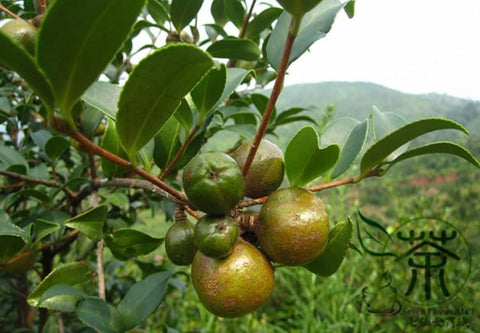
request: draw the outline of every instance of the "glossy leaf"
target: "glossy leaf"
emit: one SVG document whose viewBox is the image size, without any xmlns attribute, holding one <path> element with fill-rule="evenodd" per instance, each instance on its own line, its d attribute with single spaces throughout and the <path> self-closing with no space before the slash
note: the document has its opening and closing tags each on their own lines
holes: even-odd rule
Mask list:
<svg viewBox="0 0 480 333">
<path fill-rule="evenodd" d="M 53 112 L 52 108 L 54 103 L 53 90 L 46 76 L 37 64 L 32 56 L 21 46 L 8 37 L 0 30 L 0 64 L 9 69 L 18 73 L 36 93 L 42 100 L 50 111 Z"/>
<path fill-rule="evenodd" d="M 213 61 L 208 55 L 195 46 L 183 44 L 176 44 L 161 48 L 140 62 L 131 74 L 120 96 L 119 109 L 117 116 L 117 132 L 123 147 L 131 159 L 148 142 L 152 139 L 178 107 L 182 99 L 201 79 L 213 67 Z"/>
<path fill-rule="evenodd" d="M 54 136 L 47 141 L 45 145 L 45 152 L 49 158 L 53 161 L 60 157 L 68 148 L 70 146 L 70 142 L 66 139 L 62 137 L 58 136 Z"/>
<path fill-rule="evenodd" d="M 55 103 L 68 121 L 73 122 L 70 112 L 73 106 L 91 84 L 96 80 L 116 54 L 128 36 L 133 25 L 145 2 L 144 0 L 64 0 L 53 2 L 42 21 L 42 25 L 39 34 L 36 54 L 40 67 L 44 70 L 52 85 L 55 98 Z"/>
<path fill-rule="evenodd" d="M 83 101 L 92 107 L 98 110 L 103 113 L 111 119 L 115 120 L 118 107 L 117 106 L 119 98 L 121 91 L 121 87 L 117 85 L 106 82 L 97 81 L 91 85 L 82 97 Z"/>
<path fill-rule="evenodd" d="M 196 16 L 202 5 L 203 0 L 172 0 L 170 8 L 170 13 L 172 22 L 175 27 L 179 32 L 191 22 Z"/>
<path fill-rule="evenodd" d="M 242 27 L 244 18 L 245 16 L 245 8 L 244 8 L 241 0 L 223 0 L 223 5 L 226 17 L 238 28 Z"/>
<path fill-rule="evenodd" d="M 18 151 L 8 146 L 7 147 L 3 141 L 1 142 L 0 143 L 0 169 L 4 170 L 11 166 L 18 165 L 23 165 L 27 170 L 28 168 L 28 164 L 26 160 Z"/>
<path fill-rule="evenodd" d="M 26 188 L 28 189 L 18 191 L 13 193 L 8 196 L 4 202 L 6 208 L 7 207 L 8 207 L 14 203 L 17 198 L 26 197 L 29 199 L 35 199 L 45 204 L 46 204 L 50 201 L 50 197 L 43 191 L 41 191 L 33 189 L 30 189 Z"/>
<path fill-rule="evenodd" d="M 97 241 L 101 239 L 103 234 L 103 227 L 107 217 L 108 207 L 104 205 L 99 205 L 84 212 L 66 221 L 65 225 L 71 228 L 78 230 L 92 240 Z"/>
<path fill-rule="evenodd" d="M 0 222 L 0 263 L 5 263 L 22 249 L 28 241 L 27 235 L 24 230 L 6 220 L 2 219 Z"/>
<path fill-rule="evenodd" d="M 229 21 L 225 13 L 224 0 L 213 0 L 210 9 L 211 14 L 214 19 L 215 23 L 221 27 L 223 27 Z"/>
<path fill-rule="evenodd" d="M 192 91 L 191 94 L 192 99 L 200 114 L 200 118 L 199 122 L 202 122 L 207 113 L 211 111 L 215 107 L 219 104 L 219 101 L 222 96 L 225 86 L 227 73 L 225 65 L 221 65 L 220 69 L 212 69 L 198 84 Z"/>
<path fill-rule="evenodd" d="M 302 55 L 316 41 L 324 37 L 330 30 L 339 11 L 343 8 L 343 4 L 338 0 L 324 0 L 321 4 L 304 16 L 294 43 L 290 58 L 290 63 L 294 61 Z M 289 29 L 291 18 L 290 14 L 284 12 L 279 18 L 275 27 L 268 41 L 266 51 L 269 62 L 276 70 L 279 67 L 285 43 Z"/>
<path fill-rule="evenodd" d="M 333 275 L 338 269 L 343 261 L 350 243 L 352 235 L 352 223 L 349 218 L 346 222 L 339 223 L 330 231 L 327 246 L 323 252 L 312 262 L 304 266 L 307 269 L 317 275 L 323 276 L 327 277 Z"/>
<path fill-rule="evenodd" d="M 223 101 L 231 95 L 235 90 L 252 71 L 247 70 L 239 68 L 228 68 L 227 71 L 227 79 L 223 93 L 221 99 L 220 97 L 220 101 Z"/>
<path fill-rule="evenodd" d="M 159 133 L 156 135 L 155 139 L 154 158 L 156 165 L 163 169 L 170 163 L 178 150 L 180 149 L 181 145 L 179 137 L 181 130 L 181 124 L 175 117 L 171 117 L 166 123 Z"/>
<path fill-rule="evenodd" d="M 86 262 L 69 262 L 71 263 L 62 264 L 57 267 L 41 281 L 28 297 L 27 301 L 31 305 L 36 307 L 43 293 L 55 285 L 59 284 L 72 286 L 73 287 L 82 285 L 91 281 L 93 277 L 93 270 Z"/>
<path fill-rule="evenodd" d="M 331 145 L 321 150 L 318 145 L 318 135 L 314 128 L 310 126 L 306 126 L 298 131 L 288 144 L 285 153 L 285 167 L 287 176 L 292 186 L 303 186 L 323 175 L 335 165 L 339 157 L 340 150 L 337 145 Z"/>
<path fill-rule="evenodd" d="M 131 329 L 138 325 L 150 315 L 158 306 L 161 303 L 166 292 L 168 283 L 171 276 L 171 272 L 161 272 L 150 275 L 143 280 L 134 284 L 128 291 L 117 307 L 118 311 L 123 319 L 125 329 Z"/>
<path fill-rule="evenodd" d="M 193 124 L 193 112 L 188 102 L 184 99 L 183 99 L 180 105 L 177 109 L 174 114 L 174 116 L 183 127 L 185 131 L 185 132 L 189 132 Z"/>
<path fill-rule="evenodd" d="M 261 54 L 261 51 L 256 43 L 248 39 L 242 39 L 230 37 L 215 42 L 207 48 L 207 52 L 211 54 L 214 58 L 221 58 L 242 60 L 253 61 L 257 60 Z"/>
<path fill-rule="evenodd" d="M 434 154 L 438 153 L 449 154 L 459 157 L 469 162 L 476 167 L 480 169 L 480 162 L 466 149 L 462 146 L 452 142 L 438 142 L 430 144 L 413 148 L 402 154 L 396 158 L 388 164 L 388 170 L 395 164 L 406 159 L 418 156 L 429 154 Z"/>
<path fill-rule="evenodd" d="M 41 296 L 38 302 L 38 307 L 42 308 L 46 308 L 54 311 L 71 312 L 75 311 L 76 305 L 80 300 L 87 298 L 87 296 L 82 290 L 76 289 L 69 285 L 57 284 L 45 291 Z"/>
<path fill-rule="evenodd" d="M 434 131 L 444 129 L 453 129 L 462 131 L 468 134 L 468 131 L 461 125 L 451 120 L 440 118 L 426 118 L 408 124 L 381 139 L 371 146 L 364 155 L 361 161 L 361 169 L 360 171 L 361 177 L 365 176 L 368 172 L 384 161 L 387 157 L 397 149 L 414 139 L 424 134 Z"/>
<path fill-rule="evenodd" d="M 169 18 L 168 15 L 167 9 L 165 7 L 165 3 L 167 2 L 160 0 L 148 0 L 147 7 L 147 9 L 149 13 L 155 21 L 159 24 L 163 24 Z"/>
<path fill-rule="evenodd" d="M 113 255 L 120 260 L 126 260 L 133 257 L 150 253 L 159 247 L 164 239 L 152 237 L 138 230 L 126 228 L 121 228 L 114 231 L 113 233 L 106 235 L 105 240 Z"/>
<path fill-rule="evenodd" d="M 102 299 L 97 297 L 89 297 L 79 303 L 76 309 L 76 314 L 81 321 L 88 326 L 102 333 L 122 333 L 126 331 L 123 325 L 123 318 L 114 306 Z"/>
<path fill-rule="evenodd" d="M 249 38 L 252 39 L 256 37 L 261 34 L 264 30 L 268 29 L 276 19 L 280 16 L 283 11 L 279 8 L 275 7 L 271 7 L 266 9 L 253 18 L 249 23 L 245 34 L 245 38 Z"/>
<path fill-rule="evenodd" d="M 100 146 L 108 151 L 121 157 L 127 157 L 121 146 L 119 138 L 117 133 L 115 124 L 113 120 L 109 119 L 107 123 L 107 126 L 101 141 Z M 104 177 L 109 178 L 123 174 L 127 171 L 117 164 L 110 161 L 105 158 L 101 158 L 101 167 Z"/>
<path fill-rule="evenodd" d="M 368 124 L 368 120 L 365 120 L 360 123 L 351 131 L 341 152 L 340 157 L 331 174 L 331 178 L 335 178 L 347 171 L 354 161 L 362 149 L 366 141 L 367 136 Z"/>
<path fill-rule="evenodd" d="M 349 18 L 353 18 L 355 13 L 355 0 L 349 0 L 345 5 L 344 9 Z"/>
<path fill-rule="evenodd" d="M 35 241 L 38 242 L 49 235 L 59 230 L 60 226 L 58 223 L 52 222 L 43 219 L 39 219 L 34 222 L 35 226 Z"/>
</svg>

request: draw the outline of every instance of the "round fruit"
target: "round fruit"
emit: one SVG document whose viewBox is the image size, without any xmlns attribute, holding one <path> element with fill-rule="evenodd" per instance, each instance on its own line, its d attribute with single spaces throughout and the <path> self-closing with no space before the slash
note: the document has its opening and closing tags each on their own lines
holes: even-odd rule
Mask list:
<svg viewBox="0 0 480 333">
<path fill-rule="evenodd" d="M 194 232 L 194 238 L 197 248 L 206 256 L 214 258 L 221 258 L 230 254 L 233 249 L 234 244 L 236 243 L 239 232 L 239 228 L 233 219 L 228 216 L 222 216 L 218 217 L 205 215 L 196 224 Z"/>
<path fill-rule="evenodd" d="M 260 144 L 254 159 L 245 179 L 245 195 L 252 198 L 257 198 L 269 195 L 281 185 L 284 175 L 284 170 L 283 153 L 279 147 L 267 140 L 263 139 Z M 239 146 L 231 155 L 237 162 L 242 170 L 243 170 L 252 142 L 246 142 Z"/>
<path fill-rule="evenodd" d="M 249 243 L 239 239 L 230 255 L 222 259 L 215 259 L 205 256 L 199 250 L 194 258 L 191 271 L 193 285 L 202 304 L 212 313 L 221 317 L 238 317 L 255 310 L 269 300 L 274 288 L 274 272 L 270 263 L 256 247 Z"/>
<path fill-rule="evenodd" d="M 176 265 L 188 265 L 192 263 L 195 254 L 197 250 L 194 240 L 194 226 L 188 221 L 174 222 L 168 230 L 165 237 L 165 247 L 168 258 Z"/>
<path fill-rule="evenodd" d="M 4 24 L 1 28 L 2 32 L 9 36 L 11 38 L 25 47 L 29 52 L 33 54 L 35 49 L 35 41 L 37 32 L 37 28 L 23 20 L 17 19 L 16 20 L 12 20 Z"/>
<path fill-rule="evenodd" d="M 309 262 L 316 258 L 325 248 L 327 244 L 329 231 L 329 220 L 322 200 L 310 191 L 300 188 L 288 188 L 278 190 L 271 194 L 263 206 L 260 213 L 260 220 L 256 232 L 260 246 L 270 259 L 281 264 L 292 265 L 301 265 Z"/>
<path fill-rule="evenodd" d="M 242 173 L 237 163 L 229 155 L 219 152 L 210 152 L 200 154 L 191 160 L 184 169 L 183 180 L 183 184 L 184 190 L 188 198 L 195 207 L 211 215 L 223 215 L 230 210 L 235 207 L 243 196 L 244 184 Z"/>
</svg>

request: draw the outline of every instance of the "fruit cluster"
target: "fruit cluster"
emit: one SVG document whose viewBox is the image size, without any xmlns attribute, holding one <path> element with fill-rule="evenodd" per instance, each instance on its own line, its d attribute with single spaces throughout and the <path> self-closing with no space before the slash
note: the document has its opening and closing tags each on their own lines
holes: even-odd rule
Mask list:
<svg viewBox="0 0 480 333">
<path fill-rule="evenodd" d="M 195 225 L 191 224 L 183 214 L 177 214 L 175 223 L 168 230 L 165 241 L 167 255 L 175 265 L 191 265 L 191 274 L 194 287 L 203 305 L 213 314 L 223 317 L 237 317 L 253 311 L 269 300 L 274 288 L 274 269 L 271 262 L 286 265 L 303 265 L 315 259 L 324 249 L 328 240 L 329 222 L 323 203 L 316 195 L 303 188 L 288 188 L 278 189 L 282 183 L 284 174 L 283 153 L 277 146 L 264 139 L 259 146 L 247 176 L 243 178 L 242 171 L 252 143 L 244 143 L 229 155 L 221 152 L 211 152 L 199 154 L 186 165 L 183 175 L 183 187 L 186 195 L 194 206 L 205 214 Z M 261 208 L 260 213 L 253 226 L 247 228 L 240 222 L 243 213 L 236 206 L 244 196 L 252 198 L 268 197 Z"/>
</svg>

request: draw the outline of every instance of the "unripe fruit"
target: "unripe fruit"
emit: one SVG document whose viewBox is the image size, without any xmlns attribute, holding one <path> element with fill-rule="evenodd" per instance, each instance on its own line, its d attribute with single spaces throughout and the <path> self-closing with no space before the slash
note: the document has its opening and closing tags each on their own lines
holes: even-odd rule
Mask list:
<svg viewBox="0 0 480 333">
<path fill-rule="evenodd" d="M 270 259 L 276 262 L 287 265 L 300 265 L 308 263 L 317 257 L 325 248 L 327 244 L 329 231 L 329 220 L 322 200 L 310 191 L 300 188 L 287 188 L 279 190 L 271 194 L 263 206 L 260 213 L 260 222 L 257 227 L 256 232 L 260 246 Z"/>
<path fill-rule="evenodd" d="M 214 259 L 206 256 L 198 251 L 192 264 L 191 274 L 194 287 L 202 304 L 212 313 L 221 317 L 238 317 L 255 310 L 269 300 L 274 288 L 274 272 L 270 263 L 256 247 L 249 243 L 239 239 L 230 255 L 222 259 Z"/>
<path fill-rule="evenodd" d="M 12 20 L 4 24 L 0 29 L 8 36 L 24 47 L 33 55 L 35 48 L 35 43 L 37 32 L 37 28 L 23 20 L 17 19 L 16 20 Z"/>
<path fill-rule="evenodd" d="M 233 247 L 237 240 L 239 232 L 239 228 L 233 219 L 228 216 L 222 216 L 218 217 L 205 215 L 195 224 L 194 237 L 195 243 L 198 249 L 206 256 L 214 258 L 222 258 L 232 253 Z"/>
<path fill-rule="evenodd" d="M 194 158 L 186 165 L 183 175 L 183 187 L 186 195 L 193 205 L 200 210 L 212 215 L 223 215 L 235 207 L 243 196 L 244 186 L 243 176 L 239 167 L 235 160 L 225 153 L 217 152 L 201 153 Z"/>
<path fill-rule="evenodd" d="M 284 170 L 283 153 L 279 147 L 264 138 L 259 146 L 254 159 L 245 179 L 245 195 L 252 198 L 257 198 L 269 195 L 281 185 L 284 175 Z M 241 145 L 230 154 L 237 162 L 242 170 L 243 170 L 246 161 L 252 144 L 252 142 L 246 142 Z"/>
<path fill-rule="evenodd" d="M 177 221 L 172 224 L 168 230 L 165 237 L 165 247 L 168 258 L 176 265 L 190 265 L 197 250 L 197 248 L 194 242 L 194 227 L 189 221 Z"/>
</svg>

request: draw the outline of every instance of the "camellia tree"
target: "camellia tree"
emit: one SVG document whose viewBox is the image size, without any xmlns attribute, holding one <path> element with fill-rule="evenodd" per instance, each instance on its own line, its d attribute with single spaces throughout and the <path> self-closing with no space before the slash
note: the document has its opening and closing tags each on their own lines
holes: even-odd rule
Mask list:
<svg viewBox="0 0 480 333">
<path fill-rule="evenodd" d="M 436 153 L 453 154 L 480 168 L 479 162 L 467 149 L 453 142 L 435 142 L 410 149 L 407 143 L 424 134 L 444 128 L 466 132 L 463 126 L 449 119 L 430 118 L 408 123 L 399 116 L 374 110 L 370 118 L 353 124 L 341 142 L 319 145 L 325 127 L 304 108 L 276 109 L 290 63 L 298 60 L 309 47 L 328 33 L 337 14 L 344 11 L 352 18 L 355 0 L 285 0 L 268 3 L 238 0 L 28 0 L 0 2 L 4 23 L 0 30 L 0 172 L 2 176 L 0 218 L 0 280 L 16 291 L 14 327 L 43 329 L 52 313 L 61 312 L 71 319 L 100 332 L 123 332 L 139 326 L 161 303 L 174 274 L 187 271 L 201 303 L 213 314 L 223 317 L 237 317 L 253 311 L 268 301 L 275 285 L 275 268 L 292 265 L 323 277 L 335 274 L 351 244 L 352 224 L 349 219 L 332 226 L 318 193 L 325 189 L 354 183 L 385 175 L 396 163 L 415 156 Z M 106 247 L 118 261 L 129 261 L 144 268 L 144 277 L 123 291 L 114 303 L 105 290 L 111 276 L 105 274 L 104 251 Z M 163 212 L 169 221 L 174 221 L 162 237 L 134 227 L 140 214 L 146 211 Z M 303 124 L 284 149 L 265 139 L 265 134 L 275 135 L 276 128 L 296 122 Z M 153 252 L 163 244 L 169 259 L 165 264 L 146 267 L 137 257 Z M 207 144 L 220 133 L 230 133 L 229 151 L 217 151 Z M 254 91 L 273 82 L 269 97 Z M 198 13 L 209 8 L 211 16 Z M 342 178 L 348 171 L 357 175 Z M 178 267 L 191 265 L 191 270 Z"/>
</svg>

